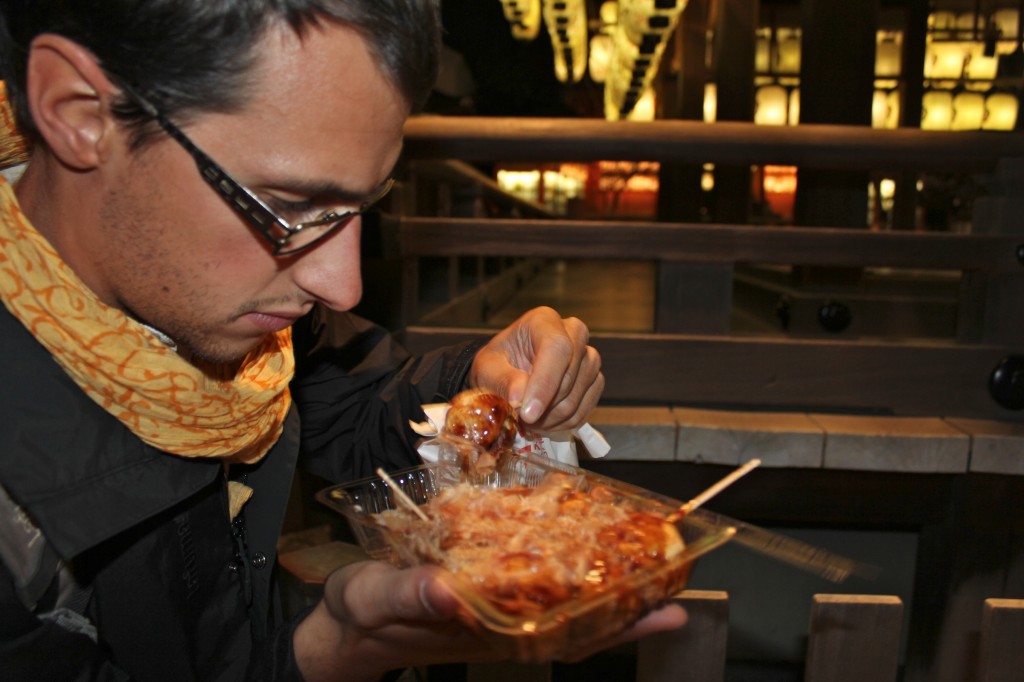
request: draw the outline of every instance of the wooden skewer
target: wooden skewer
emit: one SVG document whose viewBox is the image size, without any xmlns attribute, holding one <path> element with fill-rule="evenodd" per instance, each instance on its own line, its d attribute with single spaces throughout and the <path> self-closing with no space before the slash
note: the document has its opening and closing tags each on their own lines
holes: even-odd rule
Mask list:
<svg viewBox="0 0 1024 682">
<path fill-rule="evenodd" d="M 429 517 L 423 511 L 382 468 L 377 468 L 376 472 L 389 486 L 394 494 L 400 502 L 424 521 L 430 521 Z"/>
<path fill-rule="evenodd" d="M 669 515 L 666 519 L 669 523 L 674 523 L 703 504 L 726 488 L 761 464 L 761 459 L 752 459 L 717 482 L 698 495 L 682 505 L 677 511 Z"/>
</svg>

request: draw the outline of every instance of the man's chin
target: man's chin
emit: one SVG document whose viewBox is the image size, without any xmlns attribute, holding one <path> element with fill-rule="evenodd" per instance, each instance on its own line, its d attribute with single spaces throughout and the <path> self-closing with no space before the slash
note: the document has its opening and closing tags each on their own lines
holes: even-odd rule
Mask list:
<svg viewBox="0 0 1024 682">
<path fill-rule="evenodd" d="M 179 344 L 179 353 L 190 362 L 206 372 L 214 371 L 217 375 L 221 375 L 225 370 L 232 371 L 236 370 L 250 353 L 261 345 L 262 339 L 255 339 L 250 342 L 226 343 L 215 344 L 210 342 L 202 343 L 191 343 L 185 342 Z"/>
</svg>

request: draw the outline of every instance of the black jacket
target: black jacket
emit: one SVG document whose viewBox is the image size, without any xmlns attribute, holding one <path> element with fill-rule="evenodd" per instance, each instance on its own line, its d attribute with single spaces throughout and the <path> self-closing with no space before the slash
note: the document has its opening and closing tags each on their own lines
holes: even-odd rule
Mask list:
<svg viewBox="0 0 1024 682">
<path fill-rule="evenodd" d="M 317 475 L 339 481 L 369 475 L 376 467 L 399 468 L 417 462 L 407 419 L 420 418 L 419 405 L 448 398 L 461 388 L 477 345 L 451 349 L 420 358 L 409 358 L 383 330 L 351 315 L 329 315 L 317 310 L 294 328 L 297 371 L 292 386 L 294 404 L 281 439 L 258 465 L 225 469 L 219 461 L 176 457 L 147 446 L 84 394 L 15 318 L 0 308 L 0 386 L 0 483 L 14 502 L 22 507 L 57 555 L 72 567 L 75 581 L 90 588 L 85 614 L 97 630 L 97 641 L 38 615 L 57 600 L 56 588 L 51 588 L 34 612 L 22 604 L 13 572 L 0 561 L 0 678 L 7 680 L 188 680 L 299 679 L 291 653 L 292 623 L 282 622 L 274 593 L 275 551 L 294 472 L 300 461 Z M 234 525 L 227 516 L 226 478 L 241 478 L 255 493 Z"/>
</svg>

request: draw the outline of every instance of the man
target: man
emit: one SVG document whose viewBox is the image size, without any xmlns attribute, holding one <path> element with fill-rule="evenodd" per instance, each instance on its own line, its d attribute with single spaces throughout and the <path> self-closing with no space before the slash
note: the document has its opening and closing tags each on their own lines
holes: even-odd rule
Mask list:
<svg viewBox="0 0 1024 682">
<path fill-rule="evenodd" d="M 487 342 L 409 359 L 379 330 L 344 313 L 360 300 L 359 211 L 386 191 L 401 148 L 403 123 L 434 82 L 437 27 L 436 11 L 427 0 L 116 0 L 94 1 L 2 0 L 3 73 L 20 130 L 32 144 L 27 165 L 15 188 L 0 185 L 0 289 L 6 310 L 0 314 L 0 345 L 6 357 L 0 450 L 0 560 L 0 666 L 5 679 L 201 680 L 271 679 L 370 680 L 407 665 L 494 658 L 454 617 L 455 604 L 431 568 L 399 570 L 374 562 L 354 564 L 330 576 L 322 602 L 290 623 L 282 623 L 273 598 L 274 549 L 294 468 L 300 456 L 316 472 L 339 479 L 415 463 L 407 421 L 422 403 L 448 398 L 464 386 L 485 386 L 523 404 L 521 418 L 541 430 L 576 426 L 596 403 L 603 385 L 599 362 L 581 322 L 534 310 Z M 652 614 L 620 639 L 682 624 L 682 611 L 671 608 Z"/>
</svg>

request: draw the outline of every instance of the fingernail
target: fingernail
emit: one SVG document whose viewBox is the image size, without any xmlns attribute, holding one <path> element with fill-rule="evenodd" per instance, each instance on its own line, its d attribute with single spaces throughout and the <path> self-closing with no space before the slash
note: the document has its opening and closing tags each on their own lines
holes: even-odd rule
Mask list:
<svg viewBox="0 0 1024 682">
<path fill-rule="evenodd" d="M 419 596 L 423 607 L 433 616 L 440 617 L 440 615 L 432 603 L 428 596 L 429 580 L 425 580 L 420 583 L 419 590 Z"/>
<path fill-rule="evenodd" d="M 527 403 L 520 412 L 520 416 L 528 423 L 533 423 L 539 419 L 543 411 L 543 407 L 539 400 L 534 399 Z"/>
</svg>

